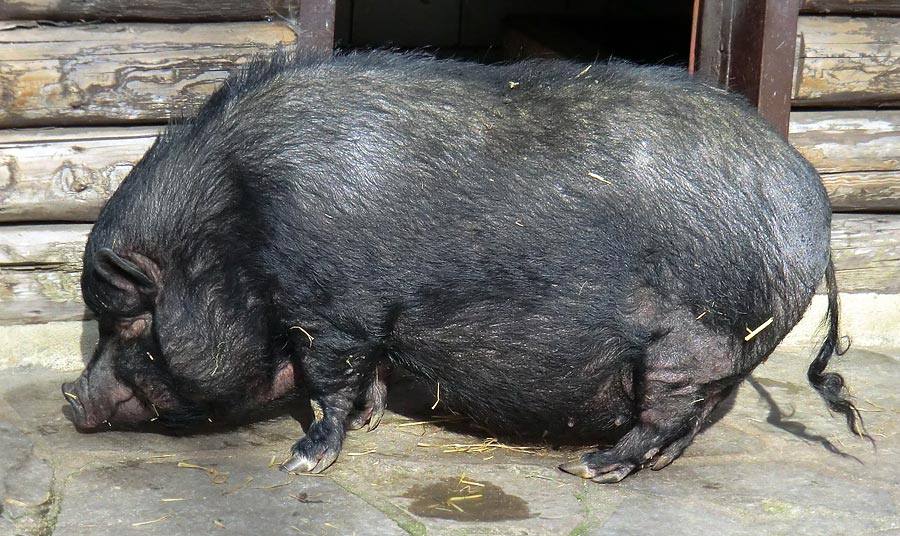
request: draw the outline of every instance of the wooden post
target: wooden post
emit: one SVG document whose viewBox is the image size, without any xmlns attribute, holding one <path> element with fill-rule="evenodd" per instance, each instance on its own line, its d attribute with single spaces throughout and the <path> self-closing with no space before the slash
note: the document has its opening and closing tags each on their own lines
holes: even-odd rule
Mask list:
<svg viewBox="0 0 900 536">
<path fill-rule="evenodd" d="M 334 31 L 336 0 L 300 0 L 300 4 L 298 18 L 300 25 L 298 39 L 299 44 L 308 48 L 330 53 L 334 46 Z"/>
<path fill-rule="evenodd" d="M 695 51 L 693 61 L 699 75 L 744 95 L 772 125 L 776 130 L 786 137 L 788 128 L 791 90 L 793 77 L 800 0 L 701 0 L 698 28 L 691 47 Z"/>
</svg>

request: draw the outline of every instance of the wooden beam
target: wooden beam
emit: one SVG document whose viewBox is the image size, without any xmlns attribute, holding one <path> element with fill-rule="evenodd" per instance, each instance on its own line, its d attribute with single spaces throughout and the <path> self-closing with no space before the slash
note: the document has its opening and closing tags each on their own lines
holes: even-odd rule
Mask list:
<svg viewBox="0 0 900 536">
<path fill-rule="evenodd" d="M 900 3 L 896 0 L 802 0 L 801 7 L 801 12 L 807 14 L 820 14 L 841 15 L 848 14 L 878 16 L 900 16 Z"/>
<path fill-rule="evenodd" d="M 834 216 L 832 228 L 832 247 L 839 289 L 843 292 L 866 292 L 895 293 L 900 292 L 900 215 L 860 215 L 838 214 Z"/>
<path fill-rule="evenodd" d="M 83 319 L 88 316 L 81 297 L 80 286 L 81 261 L 90 225 L 71 225 L 31 226 L 0 226 L 0 324 L 14 324 Z"/>
<path fill-rule="evenodd" d="M 821 178 L 830 198 L 833 210 L 843 212 L 863 212 L 900 213 L 900 171 L 886 171 L 884 172 L 847 172 L 822 174 Z"/>
<path fill-rule="evenodd" d="M 93 221 L 106 201 L 155 140 L 161 127 L 102 127 L 90 129 L 74 128 L 6 130 L 0 132 L 0 222 L 47 221 Z"/>
<path fill-rule="evenodd" d="M 794 106 L 826 106 L 849 107 L 900 106 L 900 18 L 844 17 L 827 17 L 803 16 L 799 23 L 800 46 L 796 68 L 796 81 L 793 92 Z"/>
<path fill-rule="evenodd" d="M 783 135 L 787 135 L 798 14 L 800 0 L 704 0 L 700 13 L 700 21 L 695 50 L 696 72 L 713 82 L 743 94 L 768 122 Z"/>
<path fill-rule="evenodd" d="M 297 11 L 299 0 L 193 0 L 189 2 L 182 0 L 153 0 L 137 2 L 124 2 L 120 0 L 84 0 L 70 1 L 48 0 L 8 0 L 0 3 L 0 20 L 88 21 L 159 21 L 184 22 L 264 20 L 268 17 L 288 17 Z M 311 0 L 302 3 L 316 3 Z"/>
<path fill-rule="evenodd" d="M 79 281 L 83 248 L 90 229 L 90 225 L 52 225 L 32 226 L 0 226 L 0 324 L 15 324 L 84 319 L 90 317 L 82 302 Z M 834 217 L 832 242 L 837 270 L 838 282 L 842 292 L 869 292 L 900 293 L 900 224 L 900 215 L 851 215 L 839 214 Z"/>
<path fill-rule="evenodd" d="M 280 43 L 294 42 L 296 37 L 289 24 L 244 22 L 211 24 L 108 24 L 65 27 L 32 26 L 7 23 L 0 32 L 0 127 L 14 127 L 165 122 L 171 117 L 189 113 L 203 102 L 206 98 L 236 66 Z"/>
<path fill-rule="evenodd" d="M 305 48 L 326 52 L 332 51 L 334 47 L 336 0 L 302 0 L 299 7 L 298 20 L 298 43 Z"/>
<path fill-rule="evenodd" d="M 794 111 L 791 116 L 790 141 L 821 173 L 892 171 L 900 173 L 900 110 L 848 110 L 844 111 Z"/>
<path fill-rule="evenodd" d="M 847 110 L 834 112 L 820 111 L 794 111 L 791 115 L 791 127 L 790 142 L 819 170 L 835 211 L 900 212 L 900 110 Z"/>
</svg>

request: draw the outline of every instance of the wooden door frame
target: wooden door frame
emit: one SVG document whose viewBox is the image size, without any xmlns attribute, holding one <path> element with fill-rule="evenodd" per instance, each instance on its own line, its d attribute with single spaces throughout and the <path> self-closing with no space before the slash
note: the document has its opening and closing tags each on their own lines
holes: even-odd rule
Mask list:
<svg viewBox="0 0 900 536">
<path fill-rule="evenodd" d="M 303 48 L 329 52 L 333 50 L 334 44 L 334 32 L 336 0 L 299 0 L 299 7 L 297 17 L 299 23 L 298 44 Z"/>
<path fill-rule="evenodd" d="M 743 94 L 782 136 L 787 137 L 791 102 L 800 0 L 695 0 L 690 65 L 692 71 L 718 84 Z"/>
</svg>

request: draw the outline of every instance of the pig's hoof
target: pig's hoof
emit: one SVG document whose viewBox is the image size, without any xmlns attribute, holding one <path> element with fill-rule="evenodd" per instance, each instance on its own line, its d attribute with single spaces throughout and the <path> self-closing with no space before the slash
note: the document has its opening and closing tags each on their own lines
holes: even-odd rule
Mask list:
<svg viewBox="0 0 900 536">
<path fill-rule="evenodd" d="M 622 464 L 616 469 L 604 472 L 597 476 L 592 478 L 592 482 L 603 483 L 618 483 L 630 474 L 635 470 L 635 465 L 631 464 Z"/>
<path fill-rule="evenodd" d="M 652 460 L 650 466 L 652 470 L 657 471 L 662 469 L 671 464 L 674 460 L 676 456 L 674 456 L 667 454 L 662 454 Z"/>
<path fill-rule="evenodd" d="M 337 458 L 340 451 L 340 446 L 334 447 L 328 446 L 325 441 L 316 442 L 308 440 L 308 437 L 299 441 L 292 449 L 292 456 L 280 466 L 281 470 L 290 473 L 320 473 L 334 463 Z"/>
<path fill-rule="evenodd" d="M 368 431 L 374 430 L 380 422 L 383 416 L 387 402 L 387 386 L 385 380 L 387 373 L 386 367 L 379 366 L 379 374 L 376 374 L 376 379 L 369 385 L 364 394 L 362 407 L 352 414 L 348 423 L 348 428 L 352 430 L 356 430 L 361 428 L 368 423 Z"/>
<path fill-rule="evenodd" d="M 291 458 L 284 462 L 280 467 L 282 471 L 290 473 L 321 473 L 335 461 L 337 457 L 337 452 L 332 455 L 322 456 L 321 458 L 309 457 L 303 454 L 293 454 Z"/>
<path fill-rule="evenodd" d="M 376 407 L 366 408 L 353 414 L 348 424 L 348 428 L 351 430 L 357 430 L 364 427 L 368 422 L 368 431 L 372 431 L 379 425 L 384 413 L 384 406 Z"/>
<path fill-rule="evenodd" d="M 597 463 L 592 460 L 592 454 L 587 454 L 577 460 L 559 465 L 560 469 L 571 474 L 600 483 L 614 483 L 619 482 L 637 469 L 636 464 L 625 461 L 610 462 L 604 463 Z"/>
<path fill-rule="evenodd" d="M 594 475 L 591 470 L 581 459 L 559 465 L 559 469 L 565 472 L 584 478 L 592 478 Z"/>
<path fill-rule="evenodd" d="M 363 427 L 369 420 L 371 413 L 365 410 L 362 410 L 351 414 L 350 419 L 347 425 L 349 430 L 357 430 Z"/>
</svg>

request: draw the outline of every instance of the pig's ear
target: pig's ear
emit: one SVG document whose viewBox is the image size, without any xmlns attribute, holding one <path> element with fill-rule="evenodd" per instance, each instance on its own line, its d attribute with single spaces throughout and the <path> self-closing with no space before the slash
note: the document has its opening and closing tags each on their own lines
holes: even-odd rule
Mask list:
<svg viewBox="0 0 900 536">
<path fill-rule="evenodd" d="M 151 277 L 147 268 L 142 268 L 133 262 L 124 258 L 108 248 L 101 248 L 95 255 L 95 269 L 100 277 L 115 287 L 127 293 L 154 294 L 157 288 L 156 284 Z"/>
</svg>

